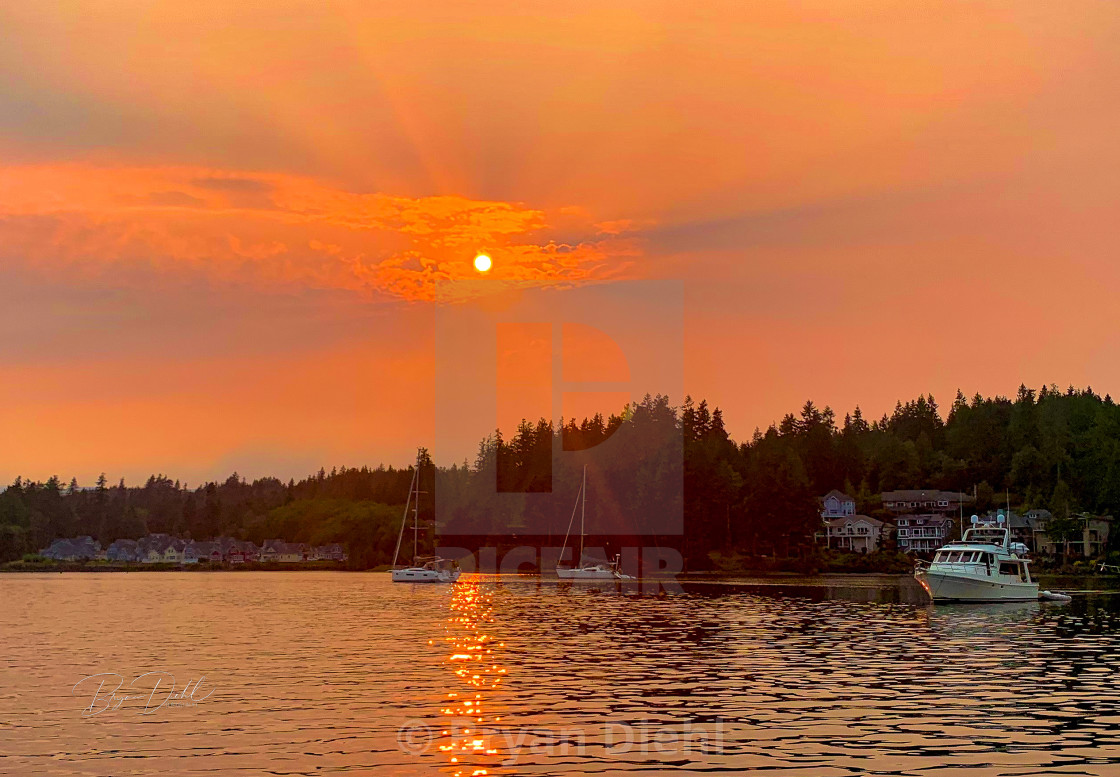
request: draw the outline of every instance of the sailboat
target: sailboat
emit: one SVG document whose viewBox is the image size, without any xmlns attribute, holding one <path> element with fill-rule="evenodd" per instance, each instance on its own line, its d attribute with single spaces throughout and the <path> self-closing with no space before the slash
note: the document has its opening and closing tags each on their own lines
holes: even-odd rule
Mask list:
<svg viewBox="0 0 1120 777">
<path fill-rule="evenodd" d="M 418 516 L 419 504 L 419 476 L 423 455 L 418 451 L 417 460 L 402 519 L 402 524 L 396 547 L 391 575 L 393 582 L 431 583 L 453 583 L 458 579 L 460 572 L 455 562 L 435 556 L 422 557 L 418 555 L 420 525 Z M 414 541 L 412 566 L 398 566 L 397 562 L 405 530 L 408 523 L 410 508 L 412 513 Z"/>
<path fill-rule="evenodd" d="M 616 555 L 612 562 L 605 563 L 585 564 L 583 560 L 585 535 L 586 495 L 586 464 L 583 469 L 582 483 L 573 508 L 573 513 L 565 537 L 563 550 L 567 549 L 567 544 L 577 509 L 581 516 L 579 554 L 574 567 L 563 567 L 558 564 L 555 570 L 559 580 L 631 580 L 635 578 L 621 572 L 621 555 Z"/>
</svg>

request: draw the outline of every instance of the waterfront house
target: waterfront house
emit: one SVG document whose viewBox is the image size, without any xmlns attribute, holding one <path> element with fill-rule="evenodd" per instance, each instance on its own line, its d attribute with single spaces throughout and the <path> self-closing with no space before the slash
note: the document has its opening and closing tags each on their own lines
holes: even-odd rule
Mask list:
<svg viewBox="0 0 1120 777">
<path fill-rule="evenodd" d="M 224 556 L 227 563 L 234 564 L 240 564 L 257 561 L 260 557 L 258 548 L 251 542 L 238 540 L 234 540 L 230 544 L 227 549 Z"/>
<path fill-rule="evenodd" d="M 897 532 L 896 539 L 898 550 L 904 552 L 931 552 L 937 550 L 951 539 L 953 528 L 953 519 L 940 513 L 902 514 L 896 520 Z"/>
<path fill-rule="evenodd" d="M 856 506 L 854 498 L 838 490 L 834 489 L 821 498 L 822 509 L 821 516 L 826 520 L 837 517 L 853 516 L 856 512 Z"/>
<path fill-rule="evenodd" d="M 220 559 L 231 564 L 241 564 L 258 560 L 259 550 L 255 544 L 249 541 L 236 539 L 228 537 L 219 537 L 214 543 Z"/>
<path fill-rule="evenodd" d="M 58 561 L 72 560 L 74 557 L 75 550 L 69 539 L 57 539 L 52 542 L 50 546 L 39 551 L 39 555 Z"/>
<path fill-rule="evenodd" d="M 260 555 L 261 561 L 273 561 L 283 563 L 292 563 L 304 561 L 306 557 L 305 546 L 301 544 L 287 542 L 277 539 L 264 541 L 261 547 Z"/>
<path fill-rule="evenodd" d="M 183 550 L 181 563 L 185 565 L 192 564 L 197 564 L 201 560 L 208 560 L 208 554 L 202 542 L 192 540 L 187 542 Z"/>
<path fill-rule="evenodd" d="M 239 550 L 238 541 L 229 537 L 218 537 L 213 541 L 223 561 L 230 562 L 229 555 L 235 550 Z"/>
<path fill-rule="evenodd" d="M 933 489 L 887 490 L 880 495 L 884 509 L 896 515 L 925 515 L 938 514 L 948 516 L 959 515 L 963 505 L 967 505 L 975 501 L 971 495 Z"/>
<path fill-rule="evenodd" d="M 59 539 L 54 541 L 49 547 L 40 551 L 40 555 L 59 561 L 72 561 L 85 560 L 97 558 L 102 549 L 100 543 L 88 536 Z"/>
<path fill-rule="evenodd" d="M 77 559 L 95 559 L 100 555 L 102 548 L 101 543 L 88 536 L 81 536 L 71 540 L 75 550 Z"/>
<path fill-rule="evenodd" d="M 1070 516 L 1079 523 L 1080 531 L 1067 541 L 1065 551 L 1067 556 L 1073 558 L 1096 558 L 1104 554 L 1107 547 L 1108 539 L 1112 521 L 1112 516 L 1094 516 L 1086 513 Z M 1052 554 L 1057 554 L 1061 552 L 1060 544 L 1044 534 L 1047 550 Z M 1044 524 L 1042 531 L 1046 529 Z"/>
<path fill-rule="evenodd" d="M 162 563 L 164 551 L 172 538 L 168 534 L 162 533 L 154 533 L 141 538 L 138 542 L 138 550 L 141 563 Z"/>
<path fill-rule="evenodd" d="M 1035 527 L 1035 519 L 1030 516 L 1012 511 L 991 511 L 983 517 L 994 522 L 997 515 L 1001 512 L 1005 513 L 1008 526 L 1010 530 L 1012 542 L 1020 543 L 1028 548 L 1031 553 L 1036 552 Z"/>
<path fill-rule="evenodd" d="M 1080 531 L 1068 541 L 1065 550 L 1067 557 L 1096 558 L 1106 553 L 1113 517 L 1108 515 L 1098 516 L 1083 513 L 1071 516 L 1080 524 Z M 1034 552 L 1040 555 L 1058 556 L 1062 553 L 1061 544 L 1048 535 L 1050 523 L 1053 517 L 1049 511 L 1041 509 L 1026 511 L 1024 518 L 1029 524 L 1032 541 L 1026 544 Z"/>
<path fill-rule="evenodd" d="M 1046 533 L 1049 523 L 1052 518 L 1050 511 L 1043 509 L 1033 509 L 1025 512 L 1022 519 L 1027 525 L 1031 538 L 1030 542 L 1024 542 L 1032 552 L 1041 555 L 1053 555 L 1056 551 L 1056 546 Z"/>
<path fill-rule="evenodd" d="M 195 564 L 200 562 L 221 563 L 222 559 L 222 555 L 217 543 L 208 541 L 189 541 L 183 550 L 182 559 L 182 564 Z"/>
<path fill-rule="evenodd" d="M 279 554 L 276 545 L 280 542 L 277 540 L 265 540 L 261 546 L 259 557 L 260 561 L 265 562 L 269 562 L 276 561 Z"/>
<path fill-rule="evenodd" d="M 128 539 L 118 539 L 111 543 L 106 552 L 106 560 L 113 562 L 125 562 L 132 563 L 141 561 L 138 543 L 136 540 Z"/>
<path fill-rule="evenodd" d="M 882 545 L 887 533 L 887 526 L 883 521 L 864 515 L 855 514 L 828 518 L 827 539 L 828 547 L 863 553 L 869 553 L 878 550 Z"/>
<path fill-rule="evenodd" d="M 185 541 L 172 537 L 163 549 L 162 558 L 162 563 L 181 563 L 183 560 L 183 551 L 186 545 Z"/>
<path fill-rule="evenodd" d="M 1080 539 L 1070 543 L 1070 551 L 1085 558 L 1096 558 L 1104 555 L 1106 550 L 1113 517 L 1111 515 L 1097 516 L 1084 514 L 1076 517 L 1082 524 L 1082 533 Z"/>
<path fill-rule="evenodd" d="M 62 561 L 74 561 L 99 559 L 117 562 L 156 564 L 194 564 L 200 562 L 241 564 L 262 559 L 262 550 L 250 541 L 224 537 L 211 541 L 184 540 L 165 533 L 152 533 L 138 540 L 117 539 L 103 551 L 100 544 L 88 536 L 57 539 L 48 547 L 39 551 L 44 557 Z M 334 543 L 311 549 L 307 545 L 275 539 L 267 541 L 263 558 L 281 563 L 299 563 L 313 558 L 345 561 L 348 556 L 341 544 Z"/>
<path fill-rule="evenodd" d="M 138 541 L 139 560 L 143 563 L 181 563 L 183 559 L 183 551 L 186 545 L 184 540 L 162 533 L 155 533 L 147 536 Z"/>
<path fill-rule="evenodd" d="M 332 543 L 326 545 L 313 547 L 310 552 L 308 558 L 312 560 L 322 560 L 343 561 L 347 559 L 347 555 L 340 543 Z"/>
</svg>

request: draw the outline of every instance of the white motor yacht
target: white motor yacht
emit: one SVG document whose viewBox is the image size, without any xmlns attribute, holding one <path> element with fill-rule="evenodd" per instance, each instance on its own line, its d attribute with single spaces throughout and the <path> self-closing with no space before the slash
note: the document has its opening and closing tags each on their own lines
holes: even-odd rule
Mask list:
<svg viewBox="0 0 1120 777">
<path fill-rule="evenodd" d="M 984 521 L 972 515 L 972 528 L 966 530 L 962 539 L 944 546 L 938 550 L 932 562 L 919 561 L 914 573 L 916 579 L 935 602 L 961 601 L 984 602 L 1037 600 L 1039 596 L 1038 584 L 1031 579 L 1026 545 L 1010 542 L 1010 531 L 1004 515 L 1000 513 L 994 521 Z"/>
</svg>

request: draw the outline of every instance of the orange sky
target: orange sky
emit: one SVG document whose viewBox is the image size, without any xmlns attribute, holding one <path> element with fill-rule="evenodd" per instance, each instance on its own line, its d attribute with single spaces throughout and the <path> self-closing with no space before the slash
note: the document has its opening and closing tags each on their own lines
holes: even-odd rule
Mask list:
<svg viewBox="0 0 1120 777">
<path fill-rule="evenodd" d="M 937 2 L 473 2 L 120 2 L 0 3 L 0 479 L 75 475 L 88 484 L 102 471 L 134 482 L 157 470 L 194 482 L 229 474 L 298 476 L 322 465 L 407 462 L 415 445 L 433 439 L 433 299 L 446 282 L 470 277 L 476 250 L 494 256 L 493 277 L 517 287 L 664 278 L 684 281 L 685 389 L 723 407 L 732 433 L 743 439 L 806 400 L 878 416 L 900 399 L 931 391 L 945 407 L 955 391 L 1012 394 L 1020 382 L 1074 384 L 1120 394 L 1120 341 L 1113 313 L 1119 288 L 1117 208 L 1120 203 L 1120 10 L 1113 3 Z"/>
</svg>

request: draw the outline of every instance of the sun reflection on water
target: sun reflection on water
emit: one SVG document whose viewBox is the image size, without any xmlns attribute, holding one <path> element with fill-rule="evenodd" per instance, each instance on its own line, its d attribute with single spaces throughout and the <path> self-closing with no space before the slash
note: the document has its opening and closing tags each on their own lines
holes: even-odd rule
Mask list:
<svg viewBox="0 0 1120 777">
<path fill-rule="evenodd" d="M 497 651 L 505 645 L 495 641 L 488 631 L 494 621 L 490 591 L 474 578 L 462 578 L 455 584 L 449 606 L 451 614 L 447 621 L 445 639 L 449 647 L 449 654 L 444 661 L 458 679 L 458 690 L 450 691 L 440 713 L 448 719 L 440 731 L 439 750 L 449 758 L 449 771 L 456 777 L 476 777 L 501 773 L 495 768 L 502 758 L 498 744 L 497 726 L 503 718 L 492 713 L 493 696 L 508 670 L 499 663 Z"/>
</svg>

